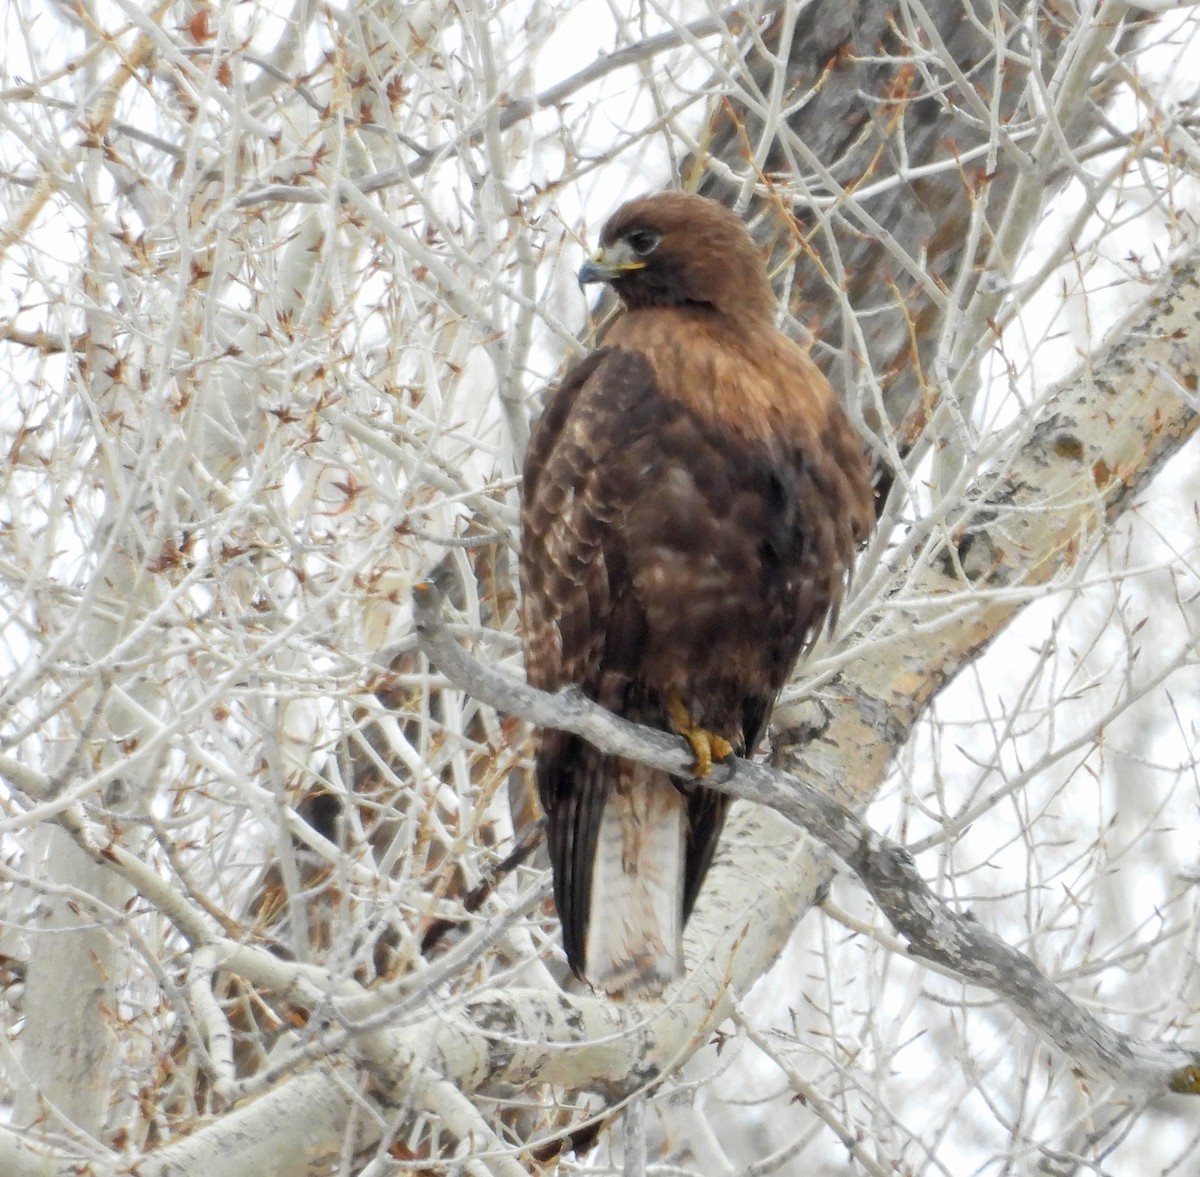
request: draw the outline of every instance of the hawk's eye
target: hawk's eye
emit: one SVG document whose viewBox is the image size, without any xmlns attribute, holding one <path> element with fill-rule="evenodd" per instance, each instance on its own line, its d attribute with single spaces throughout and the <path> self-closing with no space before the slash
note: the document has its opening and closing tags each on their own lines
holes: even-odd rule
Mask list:
<svg viewBox="0 0 1200 1177">
<path fill-rule="evenodd" d="M 650 230 L 635 230 L 627 235 L 626 239 L 633 250 L 639 257 L 646 257 L 656 248 L 661 239 L 660 235 Z"/>
</svg>

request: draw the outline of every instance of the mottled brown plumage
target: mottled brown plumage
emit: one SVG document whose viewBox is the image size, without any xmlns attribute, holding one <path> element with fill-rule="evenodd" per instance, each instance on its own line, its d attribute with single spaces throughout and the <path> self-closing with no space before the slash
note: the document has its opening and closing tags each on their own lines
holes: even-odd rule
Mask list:
<svg viewBox="0 0 1200 1177">
<path fill-rule="evenodd" d="M 674 192 L 630 202 L 613 214 L 579 280 L 610 282 L 625 305 L 597 351 L 567 374 L 535 427 L 525 462 L 521 570 L 526 668 L 530 682 L 549 691 L 574 683 L 604 706 L 633 720 L 673 731 L 669 704 L 681 702 L 693 724 L 727 740 L 739 754 L 752 755 L 795 660 L 838 604 L 855 549 L 874 519 L 864 450 L 830 388 L 804 351 L 773 327 L 775 302 L 760 253 L 739 218 L 714 201 Z M 603 754 L 576 736 L 546 730 L 537 751 L 537 782 L 546 817 L 556 899 L 568 961 L 579 975 L 611 992 L 658 991 L 679 971 L 681 932 L 712 859 L 728 800 L 713 790 Z"/>
</svg>

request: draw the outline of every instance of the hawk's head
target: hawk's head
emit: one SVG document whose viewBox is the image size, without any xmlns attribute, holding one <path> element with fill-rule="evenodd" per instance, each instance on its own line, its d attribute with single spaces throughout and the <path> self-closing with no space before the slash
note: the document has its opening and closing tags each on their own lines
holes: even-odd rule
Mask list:
<svg viewBox="0 0 1200 1177">
<path fill-rule="evenodd" d="M 738 216 L 715 200 L 678 192 L 668 192 L 627 202 L 614 213 L 602 230 L 599 250 L 579 269 L 579 283 L 607 282 L 629 309 L 653 306 L 705 306 L 734 317 L 773 322 L 776 300 L 766 274 L 763 254 Z"/>
</svg>

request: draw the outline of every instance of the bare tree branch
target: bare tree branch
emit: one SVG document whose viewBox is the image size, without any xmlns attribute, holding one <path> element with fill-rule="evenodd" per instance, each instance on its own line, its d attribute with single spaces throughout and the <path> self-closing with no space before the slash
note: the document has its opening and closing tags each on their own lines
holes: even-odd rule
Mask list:
<svg viewBox="0 0 1200 1177">
<path fill-rule="evenodd" d="M 713 768 L 705 784 L 773 809 L 816 836 L 854 872 L 908 943 L 912 956 L 928 959 L 1003 998 L 1022 1021 L 1088 1069 L 1151 1095 L 1174 1091 L 1200 1092 L 1200 1052 L 1172 1044 L 1144 1041 L 1105 1026 L 1050 982 L 1031 960 L 987 931 L 972 915 L 955 912 L 923 882 L 905 848 L 872 831 L 854 813 L 802 779 L 736 757 Z M 455 686 L 487 704 L 541 726 L 571 731 L 609 752 L 685 777 L 691 775 L 692 757 L 675 737 L 615 717 L 574 689 L 550 696 L 469 656 L 456 642 L 444 620 L 437 590 L 428 582 L 414 588 L 415 619 L 423 651 Z"/>
</svg>

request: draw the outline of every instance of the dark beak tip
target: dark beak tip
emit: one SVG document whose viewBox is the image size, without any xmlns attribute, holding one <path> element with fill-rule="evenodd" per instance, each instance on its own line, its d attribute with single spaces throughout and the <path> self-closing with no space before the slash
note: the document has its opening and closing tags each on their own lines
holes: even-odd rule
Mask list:
<svg viewBox="0 0 1200 1177">
<path fill-rule="evenodd" d="M 577 274 L 577 279 L 581 288 L 589 284 L 606 281 L 609 273 L 600 266 L 590 259 L 583 263 Z"/>
</svg>

